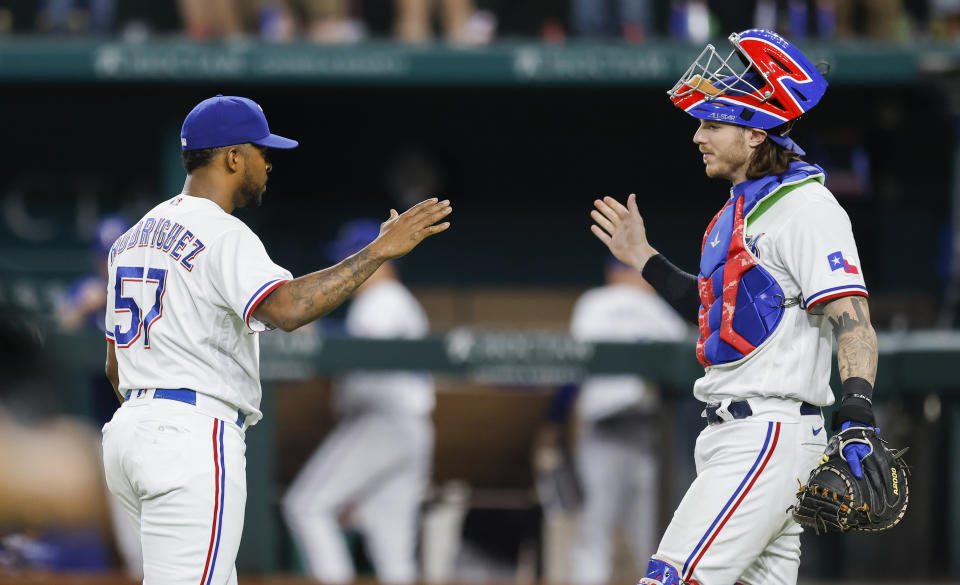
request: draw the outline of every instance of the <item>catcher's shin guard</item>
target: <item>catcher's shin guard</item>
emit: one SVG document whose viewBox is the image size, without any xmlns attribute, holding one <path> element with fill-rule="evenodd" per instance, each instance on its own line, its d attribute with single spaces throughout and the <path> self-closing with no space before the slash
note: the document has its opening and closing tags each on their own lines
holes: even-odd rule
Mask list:
<svg viewBox="0 0 960 585">
<path fill-rule="evenodd" d="M 648 564 L 646 576 L 640 579 L 638 585 L 683 585 L 679 572 L 675 567 L 665 561 L 655 558 L 651 558 Z"/>
</svg>

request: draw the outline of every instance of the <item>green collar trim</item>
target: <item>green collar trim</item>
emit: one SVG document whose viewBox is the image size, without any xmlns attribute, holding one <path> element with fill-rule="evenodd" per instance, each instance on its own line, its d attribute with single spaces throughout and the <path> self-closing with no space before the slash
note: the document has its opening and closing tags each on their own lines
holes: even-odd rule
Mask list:
<svg viewBox="0 0 960 585">
<path fill-rule="evenodd" d="M 744 220 L 746 229 L 750 221 L 758 219 L 761 215 L 770 209 L 775 203 L 794 190 L 807 184 L 812 181 L 823 183 L 823 175 L 817 175 L 796 183 L 784 185 L 769 195 L 762 201 L 753 208 Z"/>
</svg>

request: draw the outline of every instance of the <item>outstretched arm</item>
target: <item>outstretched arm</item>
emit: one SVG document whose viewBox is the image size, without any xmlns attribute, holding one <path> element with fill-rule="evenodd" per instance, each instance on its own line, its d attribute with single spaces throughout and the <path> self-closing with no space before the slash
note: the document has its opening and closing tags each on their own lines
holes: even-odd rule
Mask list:
<svg viewBox="0 0 960 585">
<path fill-rule="evenodd" d="M 870 322 L 868 300 L 861 296 L 847 296 L 828 302 L 823 311 L 832 326 L 838 346 L 838 366 L 843 388 L 840 405 L 834 415 L 833 425 L 835 429 L 845 422 L 852 421 L 876 426 L 872 409 L 873 385 L 875 381 L 878 361 L 878 350 L 876 334 Z"/>
<path fill-rule="evenodd" d="M 355 254 L 329 268 L 288 281 L 270 293 L 257 307 L 253 314 L 256 319 L 271 326 L 290 331 L 319 318 L 333 310 L 349 297 L 370 275 L 386 261 L 406 254 L 427 237 L 445 230 L 450 226 L 449 222 L 437 223 L 452 211 L 449 200 L 430 199 L 420 203 L 401 214 L 392 209 L 390 218 L 381 225 L 380 234 L 376 240 Z"/>
<path fill-rule="evenodd" d="M 596 208 L 590 212 L 595 224 L 590 228 L 595 236 L 608 247 L 616 258 L 638 270 L 657 292 L 685 319 L 696 324 L 700 302 L 696 276 L 681 270 L 672 264 L 647 241 L 644 222 L 637 207 L 635 194 L 629 194 L 626 206 L 609 196 L 594 202 Z"/>
</svg>

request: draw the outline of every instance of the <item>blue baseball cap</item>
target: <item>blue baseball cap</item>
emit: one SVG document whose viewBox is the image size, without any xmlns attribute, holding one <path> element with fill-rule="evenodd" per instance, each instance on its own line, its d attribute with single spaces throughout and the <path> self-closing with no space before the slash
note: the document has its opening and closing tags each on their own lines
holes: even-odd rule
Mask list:
<svg viewBox="0 0 960 585">
<path fill-rule="evenodd" d="M 91 235 L 92 247 L 95 253 L 102 256 L 107 256 L 115 241 L 131 228 L 133 224 L 126 216 L 119 214 L 110 214 L 100 218 L 91 231 Z"/>
<path fill-rule="evenodd" d="M 634 268 L 622 262 L 618 259 L 612 254 L 608 254 L 605 263 L 604 268 L 607 270 L 634 270 Z"/>
<path fill-rule="evenodd" d="M 359 218 L 347 222 L 341 226 L 336 239 L 327 246 L 327 254 L 332 261 L 338 262 L 357 252 L 372 242 L 379 236 L 381 222 L 372 218 Z"/>
<path fill-rule="evenodd" d="M 238 144 L 249 143 L 272 148 L 291 149 L 298 146 L 299 142 L 270 133 L 267 121 L 262 109 L 257 103 L 247 98 L 218 94 L 217 96 L 204 100 L 192 109 L 183 122 L 181 133 L 181 146 L 183 151 L 206 149 Z"/>
</svg>

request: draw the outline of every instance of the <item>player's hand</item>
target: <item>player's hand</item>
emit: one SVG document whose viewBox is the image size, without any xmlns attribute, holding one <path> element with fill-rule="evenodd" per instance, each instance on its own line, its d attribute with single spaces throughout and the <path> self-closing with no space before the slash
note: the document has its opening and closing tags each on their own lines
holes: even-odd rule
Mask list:
<svg viewBox="0 0 960 585">
<path fill-rule="evenodd" d="M 850 443 L 842 448 L 842 454 L 843 458 L 848 464 L 854 476 L 858 479 L 863 479 L 862 460 L 873 450 L 869 444 L 859 443 Z M 841 424 L 841 430 L 845 430 L 851 427 L 871 427 L 869 425 L 853 421 L 848 421 Z M 880 429 L 875 429 L 878 433 Z"/>
<path fill-rule="evenodd" d="M 545 424 L 538 431 L 534 438 L 533 453 L 533 467 L 536 472 L 546 472 L 551 471 L 559 467 L 562 462 L 562 455 L 561 450 L 562 444 L 560 427 L 556 424 Z"/>
<path fill-rule="evenodd" d="M 103 312 L 107 301 L 107 295 L 105 287 L 101 281 L 97 280 L 92 280 L 83 287 L 77 306 L 79 311 L 85 316 L 94 312 L 98 313 Z"/>
<path fill-rule="evenodd" d="M 590 227 L 593 234 L 610 249 L 611 253 L 620 261 L 641 271 L 648 259 L 658 252 L 648 244 L 644 222 L 637 207 L 635 194 L 629 194 L 626 206 L 609 196 L 594 201 L 595 209 L 591 211 L 591 216 L 595 223 Z"/>
<path fill-rule="evenodd" d="M 453 210 L 449 200 L 439 201 L 436 197 L 418 203 L 400 215 L 396 210 L 391 209 L 389 218 L 381 224 L 380 233 L 377 239 L 370 245 L 377 255 L 387 259 L 397 258 L 406 254 L 426 238 L 449 228 L 450 222 L 438 223 Z"/>
</svg>

